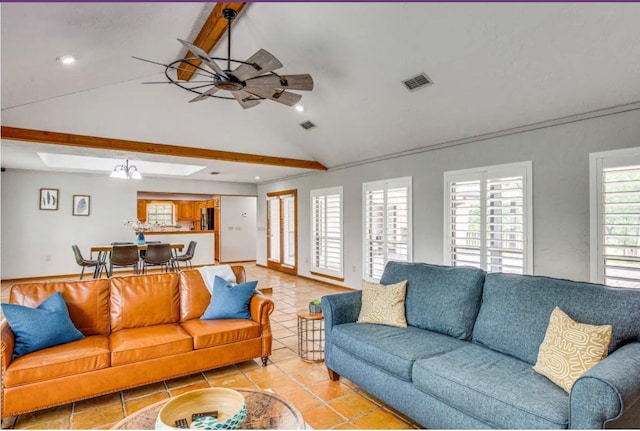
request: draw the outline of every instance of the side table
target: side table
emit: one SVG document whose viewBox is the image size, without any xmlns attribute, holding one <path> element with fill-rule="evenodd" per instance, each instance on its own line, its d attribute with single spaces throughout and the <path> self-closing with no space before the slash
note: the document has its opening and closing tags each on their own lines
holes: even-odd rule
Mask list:
<svg viewBox="0 0 640 431">
<path fill-rule="evenodd" d="M 322 362 L 324 359 L 324 319 L 322 313 L 311 313 L 307 311 L 301 311 L 297 313 L 298 319 L 298 356 L 303 360 L 307 362 Z"/>
</svg>

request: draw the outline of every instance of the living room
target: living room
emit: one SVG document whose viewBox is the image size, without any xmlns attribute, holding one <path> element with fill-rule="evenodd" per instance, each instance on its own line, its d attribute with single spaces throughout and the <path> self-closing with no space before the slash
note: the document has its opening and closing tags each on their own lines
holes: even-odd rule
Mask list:
<svg viewBox="0 0 640 431">
<path fill-rule="evenodd" d="M 135 78 L 117 75 L 118 80 L 73 87 L 55 71 L 55 77 L 65 84 L 45 97 L 29 94 L 28 85 L 16 78 L 17 70 L 37 68 L 38 63 L 19 63 L 37 56 L 10 36 L 11 20 L 46 19 L 24 5 L 2 5 L 2 126 L 161 144 L 318 161 L 328 171 L 216 161 L 214 166 L 192 157 L 185 162 L 207 165 L 206 171 L 222 171 L 213 178 L 179 179 L 150 175 L 137 182 L 110 179 L 107 172 L 26 166 L 17 154 L 45 152 L 141 160 L 183 162 L 180 158 L 74 147 L 44 142 L 15 140 L 2 134 L 2 280 L 14 280 L 79 273 L 69 246 L 76 242 L 86 253 L 91 246 L 135 237 L 121 220 L 135 218 L 137 192 L 198 193 L 257 197 L 255 262 L 261 270 L 270 265 L 269 197 L 295 189 L 296 227 L 295 266 L 299 277 L 357 290 L 363 279 L 380 280 L 379 255 L 367 252 L 378 239 L 367 238 L 366 193 L 387 182 L 407 187 L 408 220 L 400 235 L 404 260 L 439 265 L 452 265 L 451 187 L 470 177 L 511 169 L 522 172 L 524 230 L 517 257 L 520 272 L 578 281 L 605 282 L 599 233 L 598 185 L 602 166 L 635 166 L 640 164 L 640 100 L 637 20 L 640 10 L 636 4 L 490 4 L 480 5 L 438 4 L 249 4 L 238 17 L 233 49 L 244 49 L 242 59 L 264 46 L 278 56 L 290 32 L 308 39 L 309 16 L 340 15 L 320 31 L 313 54 L 298 46 L 283 54 L 284 71 L 311 73 L 317 87 L 303 94 L 303 114 L 268 100 L 246 112 L 227 100 L 205 100 L 188 105 L 183 91 L 172 85 L 140 85 L 140 81 L 154 81 L 162 78 L 152 64 L 136 64 Z M 339 269 L 318 266 L 312 237 L 314 196 L 341 196 Z M 150 42 L 125 53 L 163 62 L 174 61 L 181 46 L 174 39 L 196 34 L 164 28 L 170 49 L 153 51 Z M 36 203 L 41 188 L 59 189 L 60 206 L 57 211 L 42 211 Z M 424 71 L 434 83 L 411 93 L 402 88 L 402 79 Z M 71 201 L 76 194 L 91 196 L 90 217 L 73 217 Z M 274 16 L 285 16 L 287 24 L 305 16 L 291 29 L 270 37 Z M 382 27 L 384 17 L 394 22 L 392 31 L 360 34 L 353 27 L 362 18 L 363 32 Z M 334 31 L 342 36 L 346 27 L 352 29 L 338 45 L 321 45 Z M 195 16 L 180 17 L 185 28 L 194 27 Z M 61 32 L 63 18 L 55 28 L 44 28 L 40 40 L 46 39 L 46 31 Z M 386 63 L 368 79 L 372 61 Z M 296 124 L 307 120 L 318 125 L 305 131 Z M 413 31 L 423 36 L 401 48 Z M 211 113 L 204 104 L 226 106 Z M 225 57 L 224 45 L 216 47 L 218 57 Z M 380 45 L 375 57 L 368 43 Z M 80 80 L 82 69 L 76 69 L 74 80 Z M 268 129 L 262 114 L 275 125 Z M 17 65 L 5 73 L 6 63 Z M 456 21 L 455 31 L 445 32 Z"/>
</svg>

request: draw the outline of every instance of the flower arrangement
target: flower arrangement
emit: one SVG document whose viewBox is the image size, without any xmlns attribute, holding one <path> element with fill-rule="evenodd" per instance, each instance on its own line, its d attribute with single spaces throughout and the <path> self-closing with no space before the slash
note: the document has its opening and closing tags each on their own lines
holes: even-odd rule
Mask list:
<svg viewBox="0 0 640 431">
<path fill-rule="evenodd" d="M 157 223 L 142 222 L 136 219 L 137 220 L 123 220 L 123 224 L 128 227 L 134 231 L 138 234 L 154 230 L 159 230 L 161 226 Z"/>
</svg>

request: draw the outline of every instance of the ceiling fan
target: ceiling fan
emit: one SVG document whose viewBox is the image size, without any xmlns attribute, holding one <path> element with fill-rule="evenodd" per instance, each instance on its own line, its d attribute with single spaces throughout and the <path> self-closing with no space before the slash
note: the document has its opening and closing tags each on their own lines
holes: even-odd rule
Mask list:
<svg viewBox="0 0 640 431">
<path fill-rule="evenodd" d="M 178 41 L 196 56 L 179 59 L 169 64 L 164 64 L 133 56 L 135 59 L 165 66 L 165 75 L 169 81 L 157 82 L 146 82 L 142 84 L 172 84 L 198 95 L 188 102 L 201 101 L 211 97 L 215 98 L 236 100 L 244 110 L 256 106 L 263 100 L 268 99 L 288 106 L 292 106 L 298 103 L 302 96 L 287 90 L 300 90 L 309 91 L 313 89 L 313 80 L 310 74 L 280 75 L 273 71 L 284 66 L 279 60 L 267 51 L 262 48 L 245 61 L 231 59 L 231 23 L 238 14 L 235 10 L 228 8 L 223 10 L 223 17 L 228 20 L 228 53 L 227 58 L 211 57 L 207 52 L 190 42 L 178 38 Z M 188 64 L 197 70 L 193 74 L 198 76 L 199 80 L 180 80 L 171 76 L 169 72 L 185 70 L 183 64 Z M 226 69 L 222 69 L 215 60 L 226 62 Z M 195 64 L 193 60 L 200 60 L 207 68 Z M 232 70 L 232 62 L 236 68 Z"/>
</svg>

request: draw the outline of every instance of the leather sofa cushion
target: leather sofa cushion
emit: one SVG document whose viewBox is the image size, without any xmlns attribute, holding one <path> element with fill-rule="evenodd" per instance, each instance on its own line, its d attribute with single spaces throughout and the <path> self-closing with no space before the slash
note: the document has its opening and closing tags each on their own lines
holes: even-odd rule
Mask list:
<svg viewBox="0 0 640 431">
<path fill-rule="evenodd" d="M 179 322 L 180 296 L 178 288 L 178 274 L 174 273 L 159 274 L 118 277 L 111 277 L 111 331 L 115 332 L 125 329 L 175 323 Z"/>
<path fill-rule="evenodd" d="M 415 263 L 395 262 L 391 261 L 386 264 L 380 283 L 385 285 L 392 284 L 407 280 L 405 305 L 407 325 L 438 332 L 461 339 L 470 339 L 480 306 L 485 272 L 477 268 L 444 266 L 421 263 Z"/>
<path fill-rule="evenodd" d="M 97 335 L 108 335 L 109 331 L 109 280 L 104 279 L 90 280 L 59 282 L 29 283 L 17 284 L 11 287 L 9 303 L 35 308 L 46 299 L 56 292 L 60 292 L 67 306 L 71 320 L 76 328 L 86 336 Z"/>
<path fill-rule="evenodd" d="M 560 308 L 575 321 L 592 325 L 613 325 L 613 330 L 609 350 L 609 354 L 628 342 L 640 340 L 640 289 L 611 288 L 603 285 L 538 276 L 490 273 L 486 276 L 483 293 L 482 304 L 473 333 L 473 340 L 499 352 L 514 356 L 532 365 L 536 363 L 539 349 L 546 333 L 552 311 L 556 306 Z"/>
<path fill-rule="evenodd" d="M 465 413 L 484 422 L 493 428 L 504 429 L 537 429 L 542 428 L 559 429 L 568 427 L 569 397 L 565 391 L 534 371 L 528 363 L 472 343 L 467 342 L 465 346 L 432 358 L 421 359 L 414 362 L 413 381 L 417 388 L 449 405 L 459 409 Z"/>
<path fill-rule="evenodd" d="M 110 361 L 109 338 L 103 335 L 88 336 L 81 340 L 40 350 L 21 357 L 12 362 L 3 375 L 4 384 L 8 387 L 29 383 L 54 379 L 60 377 L 88 372 L 109 367 Z"/>
<path fill-rule="evenodd" d="M 179 285 L 180 297 L 180 321 L 182 322 L 194 319 L 199 319 L 204 313 L 211 300 L 211 295 L 198 269 L 180 271 Z M 246 282 L 246 276 L 244 267 L 238 266 L 231 266 L 236 278 L 236 283 L 240 284 Z"/>
<path fill-rule="evenodd" d="M 136 362 L 188 352 L 193 350 L 193 344 L 192 337 L 177 324 L 167 324 L 147 327 L 126 329 L 113 333 L 109 336 L 112 351 L 111 362 L 112 366 Z"/>
<path fill-rule="evenodd" d="M 188 332 L 193 338 L 194 349 L 199 349 L 241 341 L 260 337 L 261 333 L 260 325 L 255 321 L 243 319 L 199 320 L 195 319 L 181 324 L 184 330 Z"/>
<path fill-rule="evenodd" d="M 334 327 L 331 335 L 334 344 L 343 350 L 372 365 L 385 371 L 394 376 L 406 381 L 411 381 L 413 364 L 416 359 L 438 355 L 469 343 L 434 332 L 413 327 L 401 328 L 375 324 L 359 323 L 346 323 Z"/>
</svg>

